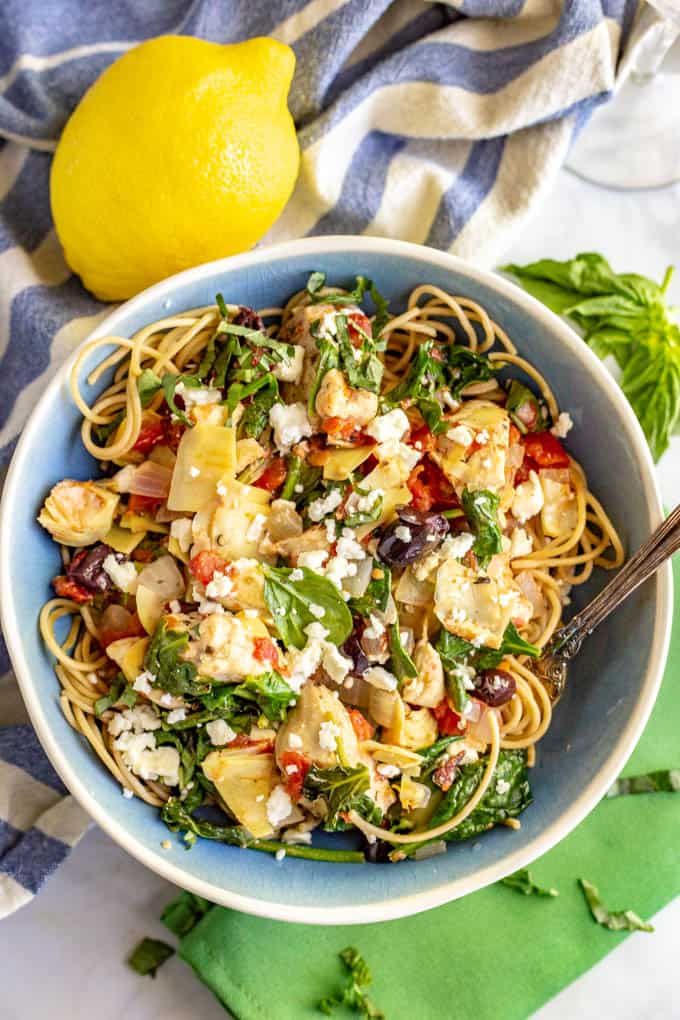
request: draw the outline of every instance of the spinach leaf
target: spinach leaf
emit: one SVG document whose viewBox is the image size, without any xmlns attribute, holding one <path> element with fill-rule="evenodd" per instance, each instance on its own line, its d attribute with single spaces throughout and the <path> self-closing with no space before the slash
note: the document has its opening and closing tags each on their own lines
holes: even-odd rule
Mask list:
<svg viewBox="0 0 680 1020">
<path fill-rule="evenodd" d="M 512 380 L 506 402 L 505 408 L 508 413 L 521 433 L 525 434 L 529 431 L 542 431 L 547 428 L 548 424 L 541 410 L 538 399 L 530 389 L 517 380 Z M 529 406 L 529 414 L 523 415 L 529 418 L 534 417 L 533 425 L 529 426 L 518 413 L 519 409 Z"/>
<path fill-rule="evenodd" d="M 174 695 L 201 695 L 210 690 L 209 685 L 198 682 L 196 665 L 182 658 L 181 654 L 188 646 L 189 636 L 186 631 L 168 630 L 165 621 L 161 620 L 157 626 L 146 653 L 144 661 L 144 668 L 154 675 L 153 685 Z"/>
<path fill-rule="evenodd" d="M 637 931 L 654 932 L 654 927 L 640 918 L 635 912 L 629 909 L 620 911 L 611 912 L 603 904 L 597 887 L 588 880 L 581 878 L 579 882 L 592 916 L 597 923 L 613 931 Z"/>
<path fill-rule="evenodd" d="M 481 834 L 506 819 L 518 817 L 533 801 L 528 780 L 525 750 L 503 750 L 500 754 L 490 785 L 480 803 L 462 823 L 444 836 L 444 840 L 459 841 Z M 475 791 L 485 770 L 488 758 L 484 757 L 475 762 L 460 766 L 458 773 L 452 785 L 445 794 L 430 822 L 432 828 L 450 819 L 463 808 Z"/>
<path fill-rule="evenodd" d="M 446 369 L 447 383 L 453 397 L 458 397 L 465 388 L 473 383 L 487 381 L 495 375 L 497 370 L 487 355 L 474 352 L 466 347 L 455 344 L 447 347 Z"/>
<path fill-rule="evenodd" d="M 520 636 L 514 624 L 511 621 L 508 625 L 504 633 L 502 646 L 500 650 L 503 656 L 508 655 L 528 655 L 534 658 L 538 658 L 542 652 L 540 648 L 528 642 Z"/>
<path fill-rule="evenodd" d="M 386 611 L 391 591 L 391 570 L 379 561 L 374 559 L 369 583 L 363 596 L 352 597 L 347 604 L 351 613 L 368 618 L 373 613 Z"/>
<path fill-rule="evenodd" d="M 235 696 L 248 700 L 254 701 L 261 711 L 270 722 L 284 721 L 290 708 L 297 701 L 297 695 L 279 673 L 272 671 L 265 673 L 246 677 L 245 681 L 238 685 L 234 691 Z"/>
<path fill-rule="evenodd" d="M 319 1002 L 318 1007 L 321 1012 L 330 1016 L 336 1007 L 346 1006 L 358 1013 L 367 1020 L 386 1020 L 384 1013 L 377 1008 L 367 996 L 365 990 L 372 982 L 372 976 L 366 963 L 355 947 L 347 947 L 338 954 L 348 972 L 345 986 L 339 995 L 326 997 Z"/>
<path fill-rule="evenodd" d="M 500 880 L 502 884 L 516 890 L 524 895 L 535 895 L 553 898 L 559 896 L 559 891 L 554 888 L 545 888 L 538 885 L 533 881 L 530 871 L 527 869 L 520 869 L 520 870 Z"/>
<path fill-rule="evenodd" d="M 277 568 L 265 565 L 263 569 L 265 579 L 264 598 L 280 636 L 286 645 L 303 648 L 307 641 L 305 629 L 309 624 L 319 621 L 328 632 L 327 640 L 340 645 L 349 635 L 352 629 L 351 613 L 335 585 L 330 581 L 307 568 L 301 568 L 304 577 L 299 581 L 291 581 L 291 568 Z"/>
<path fill-rule="evenodd" d="M 400 686 L 405 679 L 414 677 L 418 675 L 418 671 L 412 659 L 403 647 L 398 621 L 388 627 L 388 637 L 392 672 L 396 676 Z"/>
<path fill-rule="evenodd" d="M 129 966 L 139 974 L 144 976 L 148 975 L 155 977 L 156 972 L 163 963 L 174 954 L 175 950 L 166 943 L 160 940 L 149 938 L 144 938 L 137 945 L 128 959 Z"/>
<path fill-rule="evenodd" d="M 661 284 L 636 274 L 616 274 L 601 255 L 585 252 L 566 262 L 544 260 L 525 266 L 511 265 L 503 268 L 518 278 L 523 287 L 558 313 L 570 319 L 583 330 L 584 339 L 599 357 L 613 356 L 622 370 L 621 387 L 641 423 L 655 460 L 661 457 L 680 421 L 680 331 L 666 303 L 665 295 L 672 273 L 670 266 Z"/>
<path fill-rule="evenodd" d="M 417 407 L 431 431 L 436 432 L 446 425 L 442 423 L 442 409 L 434 394 L 447 384 L 444 372 L 443 356 L 440 349 L 431 338 L 419 345 L 415 356 L 410 364 L 407 374 L 401 382 L 382 397 L 384 406 L 390 408 L 401 406 L 405 400 L 410 400 L 413 405 Z"/>
<path fill-rule="evenodd" d="M 364 813 L 367 807 L 376 808 L 374 802 L 367 796 L 370 788 L 370 775 L 367 767 L 362 764 L 355 767 L 340 765 L 323 770 L 314 764 L 307 773 L 304 782 L 304 793 L 311 801 L 322 796 L 327 804 L 327 815 L 325 821 L 325 827 L 332 829 L 343 823 L 339 815 L 352 810 L 358 810 L 360 814 Z"/>
<path fill-rule="evenodd" d="M 680 769 L 661 770 L 630 777 L 619 777 L 606 794 L 606 798 L 647 793 L 666 792 L 680 792 Z"/>
<path fill-rule="evenodd" d="M 323 473 L 323 469 L 309 464 L 304 460 L 291 454 L 288 459 L 288 470 L 280 498 L 293 501 L 298 509 L 307 505 L 319 487 L 319 483 Z"/>
<path fill-rule="evenodd" d="M 182 891 L 178 897 L 166 906 L 160 917 L 161 922 L 176 936 L 181 937 L 189 933 L 203 916 L 211 909 L 212 905 L 208 900 L 187 891 Z"/>
<path fill-rule="evenodd" d="M 421 772 L 421 778 L 427 778 L 436 768 L 447 753 L 452 742 L 462 739 L 462 735 L 452 735 L 443 737 L 428 747 L 417 751 L 423 761 L 420 766 Z"/>
<path fill-rule="evenodd" d="M 462 495 L 462 503 L 466 517 L 475 536 L 475 540 L 473 548 L 479 565 L 483 570 L 487 567 L 493 555 L 502 552 L 502 536 L 498 518 L 499 496 L 487 490 L 479 490 L 475 491 L 464 489 Z"/>
<path fill-rule="evenodd" d="M 96 717 L 99 718 L 118 701 L 126 685 L 124 675 L 119 672 L 110 685 L 109 692 L 95 701 L 94 708 Z"/>
<path fill-rule="evenodd" d="M 198 837 L 210 839 L 273 854 L 283 850 L 291 857 L 345 863 L 365 863 L 364 854 L 355 851 L 327 849 L 319 847 L 292 845 L 273 840 L 256 839 L 240 826 L 216 824 L 207 820 L 196 818 L 179 798 L 171 797 L 161 810 L 161 818 L 173 832 L 182 829 L 193 836 L 193 841 Z"/>
<path fill-rule="evenodd" d="M 445 669 L 446 686 L 455 710 L 459 715 L 463 714 L 469 702 L 469 697 L 461 667 L 460 665 L 449 669 Z"/>
</svg>

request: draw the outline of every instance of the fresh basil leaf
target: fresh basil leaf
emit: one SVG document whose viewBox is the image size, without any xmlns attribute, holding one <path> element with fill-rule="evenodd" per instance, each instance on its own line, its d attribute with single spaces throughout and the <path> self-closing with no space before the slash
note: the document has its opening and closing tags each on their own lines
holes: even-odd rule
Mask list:
<svg viewBox="0 0 680 1020">
<path fill-rule="evenodd" d="M 198 682 L 196 665 L 180 657 L 181 653 L 188 647 L 189 635 L 186 631 L 176 631 L 167 629 L 166 621 L 161 620 L 157 626 L 144 658 L 144 668 L 154 675 L 153 685 L 174 695 L 200 695 L 208 692 L 210 686 Z"/>
<path fill-rule="evenodd" d="M 541 649 L 522 638 L 512 622 L 508 624 L 504 633 L 502 646 L 500 650 L 503 656 L 508 655 L 528 655 L 534 658 L 538 658 L 541 654 Z"/>
<path fill-rule="evenodd" d="M 316 341 L 320 354 L 314 381 L 310 390 L 308 401 L 308 412 L 310 416 L 315 415 L 315 402 L 324 377 L 331 370 L 339 367 L 340 359 L 339 353 L 335 344 L 329 338 L 323 338 Z"/>
<path fill-rule="evenodd" d="M 680 331 L 665 302 L 665 295 L 672 273 L 672 267 L 667 270 L 661 285 L 637 274 L 616 274 L 601 255 L 586 253 L 564 263 L 546 259 L 527 266 L 510 266 L 505 268 L 516 276 L 524 287 L 556 311 L 568 317 L 584 331 L 584 339 L 599 357 L 614 356 L 622 370 L 621 387 L 641 423 L 655 460 L 659 459 L 668 447 L 670 437 L 680 425 Z"/>
<path fill-rule="evenodd" d="M 307 641 L 305 627 L 314 622 L 320 622 L 328 632 L 327 640 L 338 645 L 343 643 L 352 630 L 352 617 L 347 605 L 333 583 L 307 568 L 301 568 L 304 577 L 299 581 L 291 581 L 291 568 L 277 568 L 265 565 L 263 569 L 265 580 L 264 597 L 280 637 L 287 646 L 303 648 Z M 311 610 L 321 611 L 321 616 Z"/>
<path fill-rule="evenodd" d="M 238 698 L 254 701 L 260 710 L 270 722 L 284 722 L 290 708 L 297 700 L 297 695 L 279 673 L 275 671 L 265 673 L 249 676 L 235 688 L 234 693 Z"/>
<path fill-rule="evenodd" d="M 529 869 L 520 869 L 520 870 L 500 880 L 501 884 L 505 885 L 525 895 L 535 895 L 553 898 L 559 896 L 559 891 L 554 888 L 546 888 L 538 885 L 533 880 Z"/>
<path fill-rule="evenodd" d="M 630 777 L 619 777 L 606 793 L 607 798 L 622 796 L 662 792 L 670 792 L 675 793 L 680 792 L 680 768 L 665 770 L 661 770 Z"/>
<path fill-rule="evenodd" d="M 339 995 L 327 996 L 318 1003 L 319 1011 L 330 1016 L 335 1008 L 346 1006 L 358 1013 L 367 1020 L 385 1020 L 385 1016 L 367 996 L 365 990 L 372 982 L 372 976 L 366 963 L 355 947 L 346 947 L 339 955 L 348 972 L 345 985 Z"/>
<path fill-rule="evenodd" d="M 182 891 L 178 897 L 166 906 L 160 917 L 161 922 L 176 936 L 181 937 L 189 933 L 203 916 L 214 906 L 208 900 L 187 891 Z"/>
<path fill-rule="evenodd" d="M 598 888 L 588 880 L 580 878 L 579 882 L 592 916 L 597 923 L 613 931 L 635 931 L 654 932 L 654 927 L 649 923 L 644 921 L 633 911 L 629 909 L 615 912 L 609 911 L 602 902 Z"/>
<path fill-rule="evenodd" d="M 345 527 L 354 528 L 367 523 L 371 523 L 379 520 L 382 512 L 383 500 L 383 496 L 378 490 L 374 490 L 375 495 L 368 510 L 350 512 L 344 519 L 343 524 Z M 369 492 L 356 487 L 354 491 L 360 496 L 364 497 L 369 495 Z"/>
<path fill-rule="evenodd" d="M 175 950 L 166 943 L 160 940 L 149 938 L 144 938 L 137 945 L 128 959 L 129 966 L 139 974 L 143 976 L 149 975 L 155 977 L 156 972 L 163 963 L 174 954 Z"/>
<path fill-rule="evenodd" d="M 348 605 L 352 613 L 368 618 L 372 613 L 386 611 L 391 591 L 391 571 L 379 561 L 374 559 L 369 583 L 363 596 L 354 597 L 349 600 Z"/>
<path fill-rule="evenodd" d="M 388 637 L 392 671 L 401 685 L 405 679 L 414 677 L 418 675 L 418 670 L 409 654 L 405 650 L 402 644 L 398 621 L 388 627 Z"/>
<path fill-rule="evenodd" d="M 315 271 L 310 274 L 306 286 L 307 293 L 312 297 L 316 296 L 317 294 L 325 285 L 326 276 L 324 272 Z"/>
<path fill-rule="evenodd" d="M 443 362 L 444 356 L 434 340 L 428 339 L 419 346 L 414 357 L 411 361 L 407 374 L 397 386 L 388 391 L 383 398 L 383 404 L 387 407 L 400 407 L 405 400 L 409 400 L 419 408 L 423 402 L 430 416 L 436 415 L 432 402 L 437 403 L 434 397 L 435 392 L 446 385 Z"/>
<path fill-rule="evenodd" d="M 228 319 L 229 315 L 229 311 L 226 304 L 223 296 L 221 293 L 217 293 L 216 298 L 216 303 L 223 319 Z"/>
<path fill-rule="evenodd" d="M 186 388 L 200 388 L 201 384 L 201 380 L 195 375 L 183 374 L 175 375 L 171 373 L 167 373 L 162 380 L 162 386 L 166 402 L 172 414 L 180 421 L 188 427 L 192 427 L 193 423 L 176 404 L 175 398 L 176 388 L 181 381 Z"/>
<path fill-rule="evenodd" d="M 462 504 L 466 517 L 475 536 L 475 540 L 473 548 L 479 565 L 483 570 L 487 567 L 493 555 L 502 552 L 502 535 L 498 518 L 499 496 L 487 490 L 479 490 L 475 491 L 464 489 L 462 495 Z"/>
<path fill-rule="evenodd" d="M 251 345 L 261 350 L 263 348 L 267 350 L 270 357 L 277 363 L 290 361 L 294 355 L 293 346 L 270 337 L 262 331 L 230 322 L 222 322 L 218 328 L 218 332 L 243 338 Z"/>
<path fill-rule="evenodd" d="M 373 350 L 371 341 L 363 343 L 361 347 L 354 347 L 349 337 L 347 316 L 339 313 L 336 318 L 337 341 L 342 369 L 350 386 L 354 388 L 365 389 L 375 393 L 379 393 L 383 372 L 383 364 Z"/>
<path fill-rule="evenodd" d="M 162 380 L 150 369 L 144 369 L 137 379 L 137 387 L 142 407 L 147 407 L 153 398 L 159 391 L 162 387 Z"/>
</svg>

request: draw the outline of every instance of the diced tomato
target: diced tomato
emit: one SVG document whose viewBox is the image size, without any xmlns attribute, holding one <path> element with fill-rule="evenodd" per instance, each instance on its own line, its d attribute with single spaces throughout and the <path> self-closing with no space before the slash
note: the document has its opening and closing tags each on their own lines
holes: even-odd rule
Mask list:
<svg viewBox="0 0 680 1020">
<path fill-rule="evenodd" d="M 557 468 L 569 466 L 569 457 L 559 440 L 548 431 L 527 434 L 523 439 L 526 454 L 541 468 Z"/>
<path fill-rule="evenodd" d="M 370 321 L 364 313 L 360 312 L 352 312 L 348 317 L 348 333 L 351 343 L 358 348 L 365 342 L 365 338 L 360 331 L 368 335 L 368 337 L 372 337 L 372 326 Z"/>
<path fill-rule="evenodd" d="M 131 559 L 137 562 L 148 563 L 153 560 L 153 551 L 150 547 L 138 547 L 133 550 L 131 554 Z"/>
<path fill-rule="evenodd" d="M 296 751 L 285 750 L 281 755 L 281 765 L 285 775 L 285 787 L 292 801 L 297 802 L 301 796 L 305 777 L 311 766 L 310 760 L 300 753 Z"/>
<path fill-rule="evenodd" d="M 457 770 L 458 762 L 457 756 L 448 757 L 445 762 L 434 771 L 432 778 L 434 783 L 445 792 L 451 787 Z"/>
<path fill-rule="evenodd" d="M 406 483 L 412 495 L 412 505 L 415 510 L 422 511 L 452 509 L 460 506 L 458 498 L 451 484 L 438 466 L 427 458 L 414 468 Z"/>
<path fill-rule="evenodd" d="M 158 509 L 164 502 L 164 498 L 146 496 L 134 493 L 130 493 L 128 501 L 128 510 L 134 513 L 143 514 L 154 515 Z"/>
<path fill-rule="evenodd" d="M 427 425 L 424 425 L 419 428 L 411 432 L 408 443 L 416 449 L 424 453 L 429 453 L 436 447 L 436 438 Z"/>
<path fill-rule="evenodd" d="M 79 604 L 83 604 L 91 601 L 94 597 L 94 593 L 89 591 L 75 581 L 63 575 L 59 575 L 53 579 L 52 583 L 56 594 L 61 598 L 69 599 Z"/>
<path fill-rule="evenodd" d="M 368 740 L 372 738 L 375 732 L 375 728 L 358 709 L 351 707 L 347 709 L 351 723 L 357 738 L 360 741 Z"/>
<path fill-rule="evenodd" d="M 514 483 L 515 487 L 527 480 L 531 471 L 537 472 L 539 468 L 537 463 L 525 453 L 524 459 L 522 463 L 515 473 Z"/>
<path fill-rule="evenodd" d="M 322 431 L 338 439 L 349 440 L 356 427 L 354 421 L 350 419 L 345 419 L 338 417 L 327 417 L 322 420 L 321 427 Z"/>
<path fill-rule="evenodd" d="M 146 455 L 157 445 L 164 441 L 166 437 L 166 431 L 164 419 L 152 412 L 143 414 L 142 423 L 138 437 L 132 449 Z"/>
<path fill-rule="evenodd" d="M 172 451 L 177 452 L 178 446 L 183 434 L 186 430 L 186 426 L 180 422 L 174 422 L 169 418 L 163 418 L 164 427 L 165 443 Z"/>
<path fill-rule="evenodd" d="M 275 643 L 269 638 L 255 637 L 253 644 L 254 644 L 253 657 L 259 661 L 268 663 L 274 668 L 279 668 L 279 657 L 278 648 Z"/>
<path fill-rule="evenodd" d="M 438 724 L 439 732 L 443 735 L 459 735 L 465 728 L 465 723 L 461 716 L 451 708 L 446 696 L 433 710 Z"/>
<path fill-rule="evenodd" d="M 101 645 L 105 647 L 117 640 L 132 637 L 142 637 L 146 635 L 146 631 L 141 622 L 136 612 L 130 616 L 129 624 L 124 628 L 115 629 L 111 628 L 100 628 L 98 632 L 98 638 Z"/>
<path fill-rule="evenodd" d="M 208 585 L 216 572 L 225 572 L 227 567 L 226 561 L 218 555 L 207 550 L 203 550 L 191 559 L 189 564 L 189 568 L 191 572 L 198 581 L 204 585 Z"/>
<path fill-rule="evenodd" d="M 521 434 L 519 430 L 515 424 L 511 422 L 509 426 L 509 438 L 508 442 L 509 446 L 511 446 L 519 444 L 521 440 Z"/>
<path fill-rule="evenodd" d="M 253 482 L 254 486 L 270 492 L 277 490 L 284 483 L 287 473 L 286 461 L 280 457 L 276 457 L 265 469 L 261 476 L 257 480 Z"/>
</svg>

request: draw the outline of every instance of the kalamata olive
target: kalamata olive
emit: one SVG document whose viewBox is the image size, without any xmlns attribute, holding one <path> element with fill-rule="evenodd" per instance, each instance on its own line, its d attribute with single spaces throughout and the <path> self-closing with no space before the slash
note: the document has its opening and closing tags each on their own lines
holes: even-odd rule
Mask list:
<svg viewBox="0 0 680 1020">
<path fill-rule="evenodd" d="M 239 310 L 232 320 L 234 325 L 240 325 L 253 330 L 264 331 L 264 322 L 254 309 L 246 306 L 240 306 Z"/>
<path fill-rule="evenodd" d="M 345 641 L 341 647 L 342 652 L 346 657 L 351 659 L 353 664 L 351 674 L 355 676 L 360 676 L 368 670 L 369 666 L 369 661 L 361 646 L 360 640 L 357 632 L 355 630 Z"/>
<path fill-rule="evenodd" d="M 67 571 L 67 577 L 91 592 L 103 592 L 109 589 L 112 583 L 110 578 L 103 567 L 104 560 L 114 551 L 107 545 L 101 543 L 88 551 L 84 551 L 86 555 L 76 554 Z"/>
<path fill-rule="evenodd" d="M 406 566 L 435 550 L 449 531 L 449 521 L 438 513 L 419 511 L 404 507 L 398 510 L 398 519 L 385 529 L 377 548 L 377 555 L 384 562 L 393 566 Z"/>
<path fill-rule="evenodd" d="M 505 670 L 493 668 L 482 671 L 477 674 L 474 680 L 476 689 L 475 696 L 491 707 L 499 707 L 507 703 L 514 696 L 516 689 L 516 681 L 512 674 Z"/>
</svg>

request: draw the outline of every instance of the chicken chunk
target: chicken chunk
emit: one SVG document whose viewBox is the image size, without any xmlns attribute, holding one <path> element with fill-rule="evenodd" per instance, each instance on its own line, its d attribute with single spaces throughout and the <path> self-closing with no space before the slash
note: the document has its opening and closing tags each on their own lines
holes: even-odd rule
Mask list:
<svg viewBox="0 0 680 1020">
<path fill-rule="evenodd" d="M 315 410 L 321 418 L 338 418 L 354 422 L 354 426 L 363 427 L 375 418 L 378 408 L 378 395 L 367 390 L 351 388 L 347 383 L 344 374 L 338 369 L 332 369 L 324 375 L 316 397 Z"/>
</svg>

